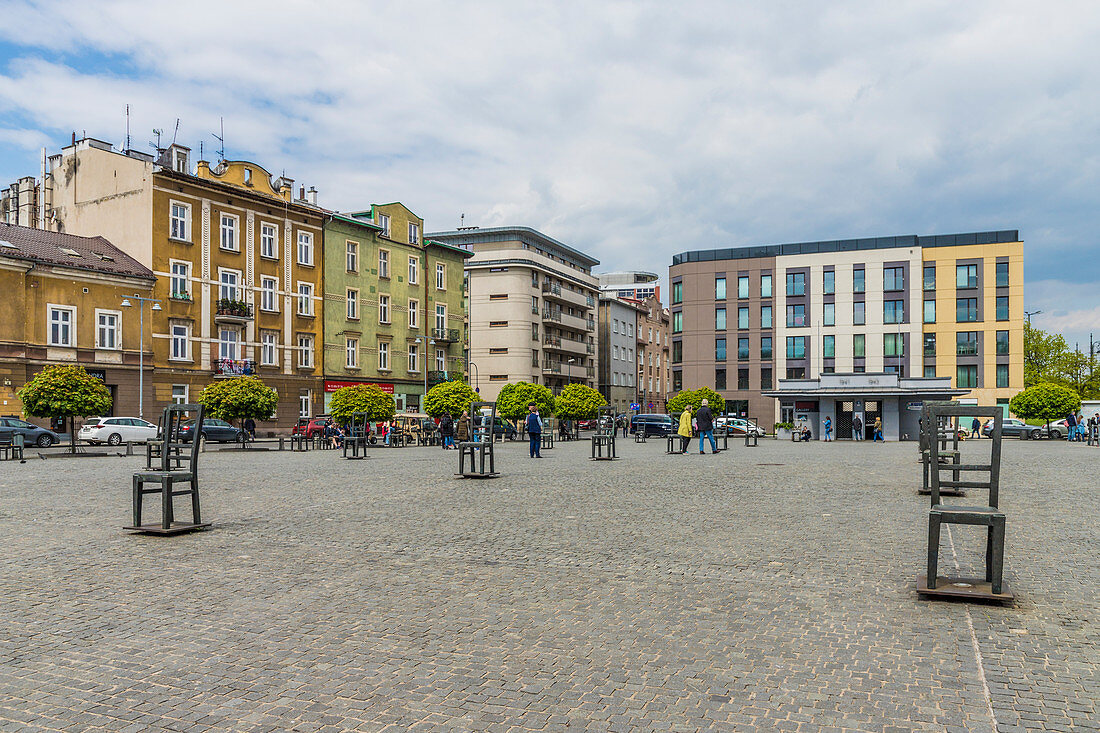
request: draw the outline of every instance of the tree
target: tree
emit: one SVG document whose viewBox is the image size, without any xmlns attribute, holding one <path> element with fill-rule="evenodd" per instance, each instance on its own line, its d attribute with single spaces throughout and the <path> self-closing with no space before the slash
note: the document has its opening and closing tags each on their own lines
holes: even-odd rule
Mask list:
<svg viewBox="0 0 1100 733">
<path fill-rule="evenodd" d="M 249 418 L 256 420 L 268 420 L 274 414 L 278 403 L 278 395 L 275 390 L 265 385 L 259 378 L 251 376 L 242 376 L 216 380 L 206 386 L 196 400 L 204 406 L 207 416 L 228 421 L 243 421 Z"/>
<path fill-rule="evenodd" d="M 1024 419 L 1042 419 L 1048 423 L 1053 419 L 1059 419 L 1080 408 L 1081 400 L 1078 394 L 1069 388 L 1052 383 L 1043 383 L 1028 388 L 1019 393 L 1010 400 L 1009 408 L 1012 413 Z"/>
<path fill-rule="evenodd" d="M 669 414 L 676 415 L 682 412 L 687 405 L 691 404 L 693 413 L 699 411 L 703 399 L 707 399 L 709 408 L 716 415 L 721 414 L 725 409 L 725 399 L 711 388 L 703 387 L 696 390 L 684 390 L 678 393 L 672 398 L 668 400 L 667 407 Z"/>
<path fill-rule="evenodd" d="M 554 413 L 554 396 L 548 388 L 542 385 L 521 382 L 506 385 L 499 394 L 497 400 L 497 414 L 509 420 L 518 420 L 524 417 L 528 412 L 528 405 L 534 401 L 542 417 L 547 417 Z"/>
<path fill-rule="evenodd" d="M 565 386 L 555 400 L 554 411 L 559 418 L 574 420 L 594 417 L 598 412 L 599 408 L 608 404 L 604 397 L 597 390 L 582 384 L 575 383 Z"/>
<path fill-rule="evenodd" d="M 336 422 L 343 424 L 350 422 L 353 414 L 359 412 L 365 413 L 368 421 L 388 420 L 393 417 L 396 406 L 394 398 L 376 385 L 370 384 L 363 384 L 354 386 L 340 388 L 333 393 L 330 405 L 330 413 Z"/>
<path fill-rule="evenodd" d="M 447 413 L 457 417 L 470 406 L 471 402 L 478 401 L 479 395 L 463 381 L 456 380 L 437 384 L 429 390 L 424 401 L 425 412 L 432 417 L 438 418 Z"/>
<path fill-rule="evenodd" d="M 1059 334 L 1049 334 L 1025 322 L 1024 331 L 1024 388 L 1047 382 L 1061 383 L 1065 378 L 1068 368 L 1067 359 L 1071 353 L 1063 336 Z"/>
<path fill-rule="evenodd" d="M 98 379 L 88 374 L 84 367 L 79 365 L 58 365 L 45 367 L 17 392 L 25 413 L 30 416 L 48 418 L 68 418 L 70 425 L 70 452 L 75 453 L 76 439 L 74 416 L 104 415 L 111 411 L 112 403 L 110 390 Z"/>
</svg>

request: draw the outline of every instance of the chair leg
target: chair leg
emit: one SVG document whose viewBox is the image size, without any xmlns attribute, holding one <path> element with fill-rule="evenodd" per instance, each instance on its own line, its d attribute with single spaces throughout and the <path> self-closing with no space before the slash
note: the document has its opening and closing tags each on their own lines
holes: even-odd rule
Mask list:
<svg viewBox="0 0 1100 733">
<path fill-rule="evenodd" d="M 135 475 L 133 477 L 133 526 L 137 527 L 141 525 L 142 493 L 143 483 L 139 476 Z"/>
<path fill-rule="evenodd" d="M 931 589 L 935 589 L 937 584 L 938 570 L 938 555 L 940 539 L 940 518 L 935 515 L 930 515 L 929 520 L 928 548 L 927 563 L 927 587 Z"/>
<path fill-rule="evenodd" d="M 996 522 L 991 528 L 991 534 L 992 540 L 990 569 L 991 573 L 990 581 L 992 586 L 992 592 L 999 595 L 1002 591 L 1003 581 L 1003 567 L 1005 532 L 1005 524 L 1003 519 Z"/>
<path fill-rule="evenodd" d="M 197 475 L 194 475 L 190 482 L 193 518 L 193 524 L 201 524 L 201 517 Z"/>
<path fill-rule="evenodd" d="M 172 490 L 172 482 L 168 479 L 164 479 L 161 485 L 162 503 L 162 529 L 170 529 L 174 518 L 172 508 L 173 503 Z"/>
</svg>

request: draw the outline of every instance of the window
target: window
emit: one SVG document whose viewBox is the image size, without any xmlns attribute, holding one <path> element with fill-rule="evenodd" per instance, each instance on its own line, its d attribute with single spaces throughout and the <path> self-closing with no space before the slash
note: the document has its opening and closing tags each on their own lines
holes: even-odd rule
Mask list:
<svg viewBox="0 0 1100 733">
<path fill-rule="evenodd" d="M 996 282 L 996 287 L 1008 287 L 1009 283 L 1009 262 L 999 262 L 995 264 Z"/>
<path fill-rule="evenodd" d="M 672 285 L 672 291 L 671 304 L 678 304 L 682 302 L 682 282 L 674 282 Z"/>
<path fill-rule="evenodd" d="M 996 331 L 996 354 L 1001 355 L 1005 355 L 1009 354 L 1010 347 L 1009 336 L 1009 331 Z"/>
<path fill-rule="evenodd" d="M 378 255 L 378 277 L 383 278 L 390 278 L 389 267 L 389 250 L 380 249 Z"/>
<path fill-rule="evenodd" d="M 409 328 L 418 328 L 418 317 L 419 305 L 418 300 L 410 299 L 408 302 L 408 324 Z"/>
<path fill-rule="evenodd" d="M 738 276 L 738 298 L 749 298 L 749 276 Z"/>
<path fill-rule="evenodd" d="M 1009 387 L 1009 366 L 1006 364 L 998 364 L 996 367 L 996 386 L 999 388 L 1005 388 Z"/>
<path fill-rule="evenodd" d="M 923 317 L 923 323 L 936 323 L 936 300 L 924 300 Z"/>
<path fill-rule="evenodd" d="M 883 305 L 883 323 L 888 324 L 904 323 L 904 301 L 900 300 L 886 300 Z"/>
<path fill-rule="evenodd" d="M 261 276 L 260 301 L 260 307 L 262 311 L 275 312 L 277 309 L 277 301 L 276 297 L 277 285 L 277 281 L 274 277 Z"/>
<path fill-rule="evenodd" d="M 749 338 L 743 337 L 738 339 L 738 360 L 749 360 Z"/>
<path fill-rule="evenodd" d="M 722 307 L 715 309 L 715 330 L 726 330 L 726 309 Z"/>
<path fill-rule="evenodd" d="M 677 370 L 672 372 L 672 391 L 681 391 L 683 388 L 683 378 L 682 371 Z"/>
<path fill-rule="evenodd" d="M 420 371 L 419 364 L 419 344 L 414 343 L 409 345 L 408 349 L 408 371 L 414 373 Z"/>
<path fill-rule="evenodd" d="M 786 371 L 786 379 L 805 379 L 806 371 L 804 367 L 788 367 Z"/>
<path fill-rule="evenodd" d="M 276 246 L 277 234 L 277 227 L 271 224 L 261 223 L 261 246 L 260 253 L 261 257 L 269 258 L 273 259 L 277 257 L 277 250 Z"/>
<path fill-rule="evenodd" d="M 956 355 L 976 355 L 978 352 L 978 336 L 977 332 L 957 332 L 957 344 Z"/>
<path fill-rule="evenodd" d="M 379 324 L 390 324 L 390 296 L 385 294 L 380 294 L 378 298 Z"/>
<path fill-rule="evenodd" d="M 738 329 L 745 329 L 749 328 L 749 307 L 738 307 Z"/>
<path fill-rule="evenodd" d="M 761 360 L 771 360 L 773 357 L 772 338 L 771 336 L 761 337 Z"/>
<path fill-rule="evenodd" d="M 185 324 L 172 324 L 170 328 L 170 336 L 171 340 L 170 355 L 171 360 L 187 361 L 191 359 L 189 348 L 189 344 L 190 326 Z"/>
<path fill-rule="evenodd" d="M 261 334 L 261 364 L 264 365 L 272 366 L 277 364 L 277 343 L 278 333 L 275 331 L 263 331 Z"/>
<path fill-rule="evenodd" d="M 171 261 L 170 268 L 170 297 L 175 298 L 186 299 L 190 299 L 190 282 L 189 278 L 190 270 L 190 262 Z"/>
<path fill-rule="evenodd" d="M 96 348 L 113 350 L 121 349 L 121 341 L 120 328 L 121 312 L 109 311 L 103 311 L 96 309 Z"/>
<path fill-rule="evenodd" d="M 926 265 L 923 268 L 923 289 L 927 291 L 936 289 L 936 265 Z"/>
<path fill-rule="evenodd" d="M 419 242 L 419 224 L 410 222 L 408 225 L 408 242 L 416 246 Z"/>
<path fill-rule="evenodd" d="M 298 263 L 303 265 L 312 266 L 314 261 L 313 256 L 313 237 L 312 233 L 306 232 L 299 232 L 297 236 L 298 251 L 297 252 L 297 259 Z"/>
<path fill-rule="evenodd" d="M 889 357 L 900 357 L 904 355 L 904 339 L 902 334 L 891 333 L 883 334 L 884 356 Z"/>
<path fill-rule="evenodd" d="M 219 330 L 219 357 L 224 360 L 237 360 L 239 357 L 240 333 L 237 328 L 224 327 Z"/>
<path fill-rule="evenodd" d="M 772 305 L 765 305 L 761 307 L 761 328 L 772 328 L 773 324 L 772 313 Z"/>
<path fill-rule="evenodd" d="M 419 258 L 410 256 L 408 259 L 408 282 L 410 285 L 414 285 L 418 284 Z"/>
<path fill-rule="evenodd" d="M 835 294 L 835 271 L 831 270 L 827 270 L 823 272 L 823 294 Z"/>
<path fill-rule="evenodd" d="M 823 338 L 823 358 L 835 358 L 835 335 L 825 335 Z"/>
<path fill-rule="evenodd" d="M 789 327 L 803 327 L 807 325 L 805 317 L 805 305 L 788 305 L 786 308 L 786 325 Z"/>
<path fill-rule="evenodd" d="M 786 337 L 786 357 L 789 359 L 798 359 L 805 358 L 805 337 L 800 336 L 796 337 Z"/>
<path fill-rule="evenodd" d="M 235 301 L 240 301 L 238 289 L 238 284 L 240 275 L 239 272 L 231 270 L 219 270 L 219 279 L 220 281 L 219 294 L 220 299 Z"/>
<path fill-rule="evenodd" d="M 769 298 L 773 296 L 772 287 L 772 274 L 766 274 L 761 276 L 761 298 Z"/>
<path fill-rule="evenodd" d="M 436 370 L 441 372 L 445 370 L 445 351 L 441 348 L 437 348 L 435 355 Z"/>
<path fill-rule="evenodd" d="M 357 338 L 346 338 L 345 350 L 346 354 L 346 368 L 353 369 L 357 369 L 359 365 L 358 356 L 359 349 L 358 346 L 359 342 Z"/>
<path fill-rule="evenodd" d="M 359 293 L 358 289 L 349 289 L 346 290 L 346 317 L 350 320 L 357 320 L 359 317 L 359 304 L 358 297 Z"/>
<path fill-rule="evenodd" d="M 298 336 L 297 340 L 298 346 L 298 367 L 309 368 L 314 365 L 314 351 L 313 336 L 303 334 Z"/>
<path fill-rule="evenodd" d="M 1001 321 L 1005 321 L 1009 319 L 1009 300 L 1008 296 L 996 296 L 996 320 Z"/>
<path fill-rule="evenodd" d="M 191 207 L 185 204 L 173 202 L 170 205 L 170 238 L 183 241 L 190 241 L 190 221 Z"/>
<path fill-rule="evenodd" d="M 619 360 L 620 358 L 619 345 L 612 345 L 612 360 Z"/>
<path fill-rule="evenodd" d="M 726 389 L 726 368 L 719 368 L 715 370 L 715 389 L 719 391 Z"/>
<path fill-rule="evenodd" d="M 738 377 L 737 390 L 749 390 L 749 370 L 746 368 L 742 368 L 738 370 Z"/>
<path fill-rule="evenodd" d="M 301 390 L 299 397 L 299 417 L 308 418 L 312 416 L 312 391 L 307 389 L 305 390 Z"/>
<path fill-rule="evenodd" d="M 722 300 L 726 298 L 726 277 L 715 277 L 715 299 Z"/>
<path fill-rule="evenodd" d="M 672 313 L 672 333 L 681 333 L 683 329 L 683 325 L 682 312 L 677 311 Z"/>
<path fill-rule="evenodd" d="M 446 290 L 446 265 L 442 263 L 437 263 L 435 268 L 436 274 L 436 290 Z"/>
<path fill-rule="evenodd" d="M 925 333 L 923 342 L 924 344 L 923 352 L 924 356 L 934 357 L 936 354 L 936 333 Z"/>
<path fill-rule="evenodd" d="M 865 344 L 866 338 L 865 334 L 855 334 L 853 337 L 853 356 L 857 358 L 865 357 Z"/>
<path fill-rule="evenodd" d="M 956 386 L 959 388 L 977 388 L 977 365 L 957 365 L 957 373 Z"/>
<path fill-rule="evenodd" d="M 238 217 L 233 215 L 225 214 L 221 214 L 220 219 L 220 248 L 225 250 L 238 251 L 239 245 L 237 232 L 238 226 Z"/>
<path fill-rule="evenodd" d="M 884 267 L 883 273 L 884 291 L 895 291 L 904 290 L 904 268 L 900 267 Z"/>
<path fill-rule="evenodd" d="M 974 322 L 978 321 L 977 306 L 977 298 L 958 298 L 956 302 L 956 321 L 961 322 Z"/>
<path fill-rule="evenodd" d="M 447 326 L 447 312 L 445 304 L 436 304 L 435 311 L 435 328 L 438 330 L 444 330 Z M 507 325 L 507 321 L 495 322 L 493 323 L 499 323 L 505 326 Z"/>
<path fill-rule="evenodd" d="M 715 357 L 716 361 L 726 361 L 726 338 L 715 338 Z"/>
<path fill-rule="evenodd" d="M 771 368 L 761 368 L 761 390 L 769 390 L 773 388 L 772 377 L 773 372 Z"/>
<path fill-rule="evenodd" d="M 831 326 L 835 325 L 835 303 L 825 303 L 823 306 L 823 325 L 827 326 Z"/>
<path fill-rule="evenodd" d="M 853 304 L 853 325 L 864 325 L 866 321 L 865 310 L 865 303 L 862 301 L 858 301 Z"/>
<path fill-rule="evenodd" d="M 923 376 L 926 378 L 936 378 L 936 370 L 935 366 L 931 365 L 925 365 L 923 369 Z"/>
<path fill-rule="evenodd" d="M 358 272 L 359 267 L 358 265 L 359 243 L 354 241 L 346 241 L 346 272 Z"/>
<path fill-rule="evenodd" d="M 171 400 L 172 404 L 187 404 L 189 390 L 188 385 L 172 385 L 172 395 Z"/>
<path fill-rule="evenodd" d="M 612 331 L 615 335 L 619 333 L 619 323 L 618 319 L 612 319 Z"/>
<path fill-rule="evenodd" d="M 682 341 L 672 341 L 671 356 L 671 363 L 680 363 L 682 360 Z"/>
<path fill-rule="evenodd" d="M 786 276 L 786 294 L 789 296 L 799 296 L 805 294 L 805 273 L 788 273 Z"/>
<path fill-rule="evenodd" d="M 537 341 L 539 337 L 539 328 L 538 324 L 532 324 L 532 339 Z"/>
<path fill-rule="evenodd" d="M 390 236 L 390 219 L 389 215 L 378 213 L 378 222 L 381 228 L 381 236 L 388 237 Z"/>
<path fill-rule="evenodd" d="M 313 305 L 313 285 L 310 283 L 300 283 L 298 285 L 298 305 L 297 314 L 305 316 L 311 316 L 314 314 Z"/>
<path fill-rule="evenodd" d="M 860 293 L 865 292 L 865 270 L 862 268 L 853 269 L 853 292 Z"/>
<path fill-rule="evenodd" d="M 977 264 L 970 264 L 968 265 L 958 265 L 956 268 L 956 288 L 977 288 Z"/>
</svg>

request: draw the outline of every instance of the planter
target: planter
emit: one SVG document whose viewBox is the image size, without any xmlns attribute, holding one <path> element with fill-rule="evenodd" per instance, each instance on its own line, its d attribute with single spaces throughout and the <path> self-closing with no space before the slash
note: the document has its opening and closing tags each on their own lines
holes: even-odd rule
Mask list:
<svg viewBox="0 0 1100 733">
<path fill-rule="evenodd" d="M 776 431 L 776 438 L 779 440 L 790 440 L 792 436 L 792 432 L 790 429 L 782 428 L 778 428 Z"/>
</svg>

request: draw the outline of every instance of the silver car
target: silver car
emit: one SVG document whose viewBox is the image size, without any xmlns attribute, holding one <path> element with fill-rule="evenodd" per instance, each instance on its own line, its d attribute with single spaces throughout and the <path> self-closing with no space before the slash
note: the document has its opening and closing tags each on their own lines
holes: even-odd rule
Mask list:
<svg viewBox="0 0 1100 733">
<path fill-rule="evenodd" d="M 78 440 L 94 444 L 105 443 L 116 446 L 124 442 L 144 442 L 156 438 L 158 429 L 157 425 L 139 418 L 129 417 L 111 417 L 103 418 L 98 417 L 90 419 L 83 424 L 78 434 Z"/>
</svg>

